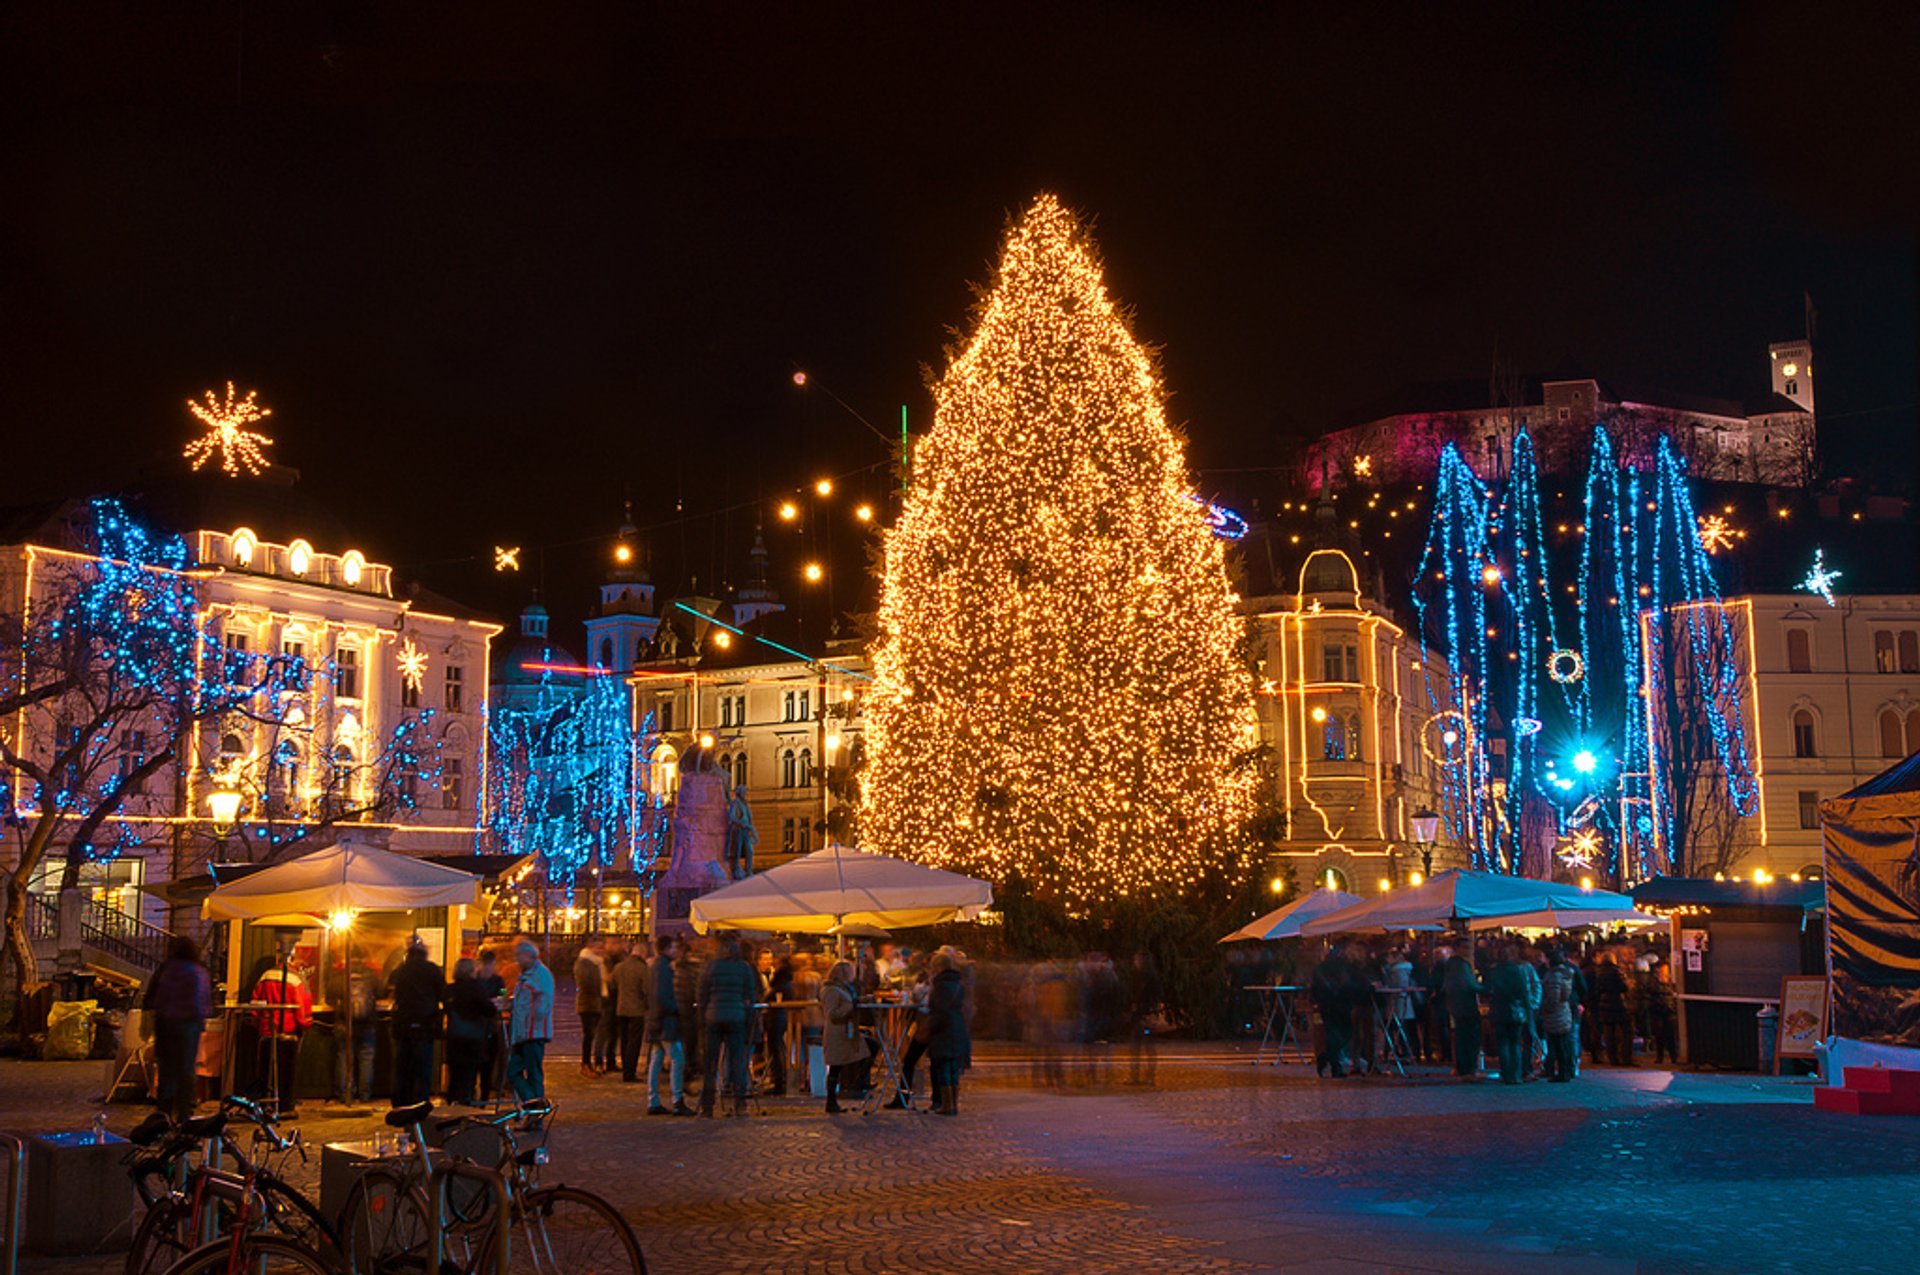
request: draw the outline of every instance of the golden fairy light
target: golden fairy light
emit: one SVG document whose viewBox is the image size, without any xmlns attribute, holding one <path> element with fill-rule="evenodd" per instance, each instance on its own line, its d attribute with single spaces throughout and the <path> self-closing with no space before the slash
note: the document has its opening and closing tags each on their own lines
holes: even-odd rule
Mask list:
<svg viewBox="0 0 1920 1275">
<path fill-rule="evenodd" d="M 519 546 L 506 547 L 502 546 L 494 546 L 494 569 L 498 572 L 516 572 L 520 569 L 519 556 L 521 551 Z"/>
<path fill-rule="evenodd" d="M 868 715 L 861 832 L 873 849 L 1003 881 L 1017 873 L 1037 893 L 1077 911 L 1123 899 L 1169 898 L 1248 878 L 1255 861 L 1248 835 L 1255 772 L 1242 753 L 1257 738 L 1253 678 L 1236 651 L 1243 637 L 1218 540 L 1193 492 L 1183 439 L 1166 418 L 1158 371 L 1109 295 L 1084 225 L 1051 196 L 1041 196 L 1010 231 L 968 338 L 935 388 L 934 422 L 914 450 L 914 481 L 884 542 L 883 584 Z"/>
<path fill-rule="evenodd" d="M 237 476 L 241 466 L 252 476 L 261 473 L 269 463 L 262 448 L 273 445 L 273 438 L 245 427 L 272 415 L 272 410 L 257 403 L 257 390 L 249 390 L 244 397 L 237 397 L 234 382 L 227 381 L 223 400 L 211 390 L 205 392 L 201 401 L 186 400 L 187 409 L 207 427 L 207 432 L 187 445 L 182 453 L 196 473 L 218 452 L 222 471 L 230 476 Z"/>
<path fill-rule="evenodd" d="M 1716 514 L 1709 514 L 1698 517 L 1698 535 L 1701 548 L 1710 555 L 1733 546 L 1734 530 L 1723 516 Z"/>
<path fill-rule="evenodd" d="M 404 640 L 396 657 L 402 679 L 408 689 L 418 693 L 423 687 L 428 661 L 427 653 L 409 637 Z"/>
</svg>

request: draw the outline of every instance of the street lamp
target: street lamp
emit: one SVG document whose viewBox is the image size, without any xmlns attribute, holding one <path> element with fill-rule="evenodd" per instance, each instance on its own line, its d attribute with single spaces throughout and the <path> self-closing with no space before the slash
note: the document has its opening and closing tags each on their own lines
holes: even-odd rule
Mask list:
<svg viewBox="0 0 1920 1275">
<path fill-rule="evenodd" d="M 1421 856 L 1423 875 L 1429 879 L 1432 874 L 1432 855 L 1440 821 L 1440 817 L 1423 805 L 1410 818 L 1417 847 Z"/>
<path fill-rule="evenodd" d="M 229 784 L 222 782 L 210 791 L 207 798 L 207 804 L 215 834 L 222 838 L 226 837 L 236 825 L 242 801 L 242 792 Z"/>
</svg>

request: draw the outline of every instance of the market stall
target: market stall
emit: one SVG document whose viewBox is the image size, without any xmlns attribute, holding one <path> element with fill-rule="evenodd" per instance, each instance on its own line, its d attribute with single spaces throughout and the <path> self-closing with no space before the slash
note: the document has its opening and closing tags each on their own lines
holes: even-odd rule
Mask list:
<svg viewBox="0 0 1920 1275">
<path fill-rule="evenodd" d="M 283 1097 L 331 1092 L 337 1049 L 355 1056 L 357 1039 L 376 1041 L 375 1076 L 384 1073 L 381 1024 L 354 1021 L 354 1003 L 372 998 L 352 993 L 357 982 L 379 995 L 414 934 L 426 943 L 431 958 L 445 967 L 460 950 L 463 932 L 482 920 L 483 900 L 479 875 L 344 839 L 306 855 L 217 884 L 201 905 L 204 918 L 230 922 L 226 951 L 226 994 L 218 1045 L 222 1086 L 235 1089 L 254 1080 L 256 1065 L 270 1071 L 270 1083 Z M 329 1031 L 304 1030 L 318 1008 Z M 275 1040 L 264 1046 L 257 1031 Z"/>
<path fill-rule="evenodd" d="M 990 884 L 977 879 L 839 845 L 833 845 L 767 871 L 739 880 L 694 900 L 689 917 L 696 932 L 704 934 L 715 928 L 826 935 L 856 924 L 892 930 L 973 919 L 993 903 Z"/>
<path fill-rule="evenodd" d="M 1517 928 L 1573 928 L 1584 925 L 1653 924 L 1657 919 L 1637 911 L 1632 898 L 1618 893 L 1504 874 L 1458 869 L 1443 872 L 1419 886 L 1384 894 L 1376 899 L 1325 914 L 1300 926 L 1303 935 L 1320 935 L 1421 930 Z"/>
<path fill-rule="evenodd" d="M 1768 1040 L 1781 1004 L 1785 979 L 1824 975 L 1824 887 L 1820 881 L 1714 879 L 1658 877 L 1633 887 L 1635 905 L 1664 919 L 1669 928 L 1678 995 L 1678 1033 L 1682 1059 L 1691 1065 L 1753 1071 L 1772 1065 Z"/>
</svg>

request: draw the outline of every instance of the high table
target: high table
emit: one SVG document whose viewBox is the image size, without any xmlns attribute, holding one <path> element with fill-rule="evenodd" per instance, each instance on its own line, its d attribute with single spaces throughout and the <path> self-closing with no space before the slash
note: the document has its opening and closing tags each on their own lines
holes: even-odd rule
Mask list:
<svg viewBox="0 0 1920 1275">
<path fill-rule="evenodd" d="M 1404 1060 L 1413 1059 L 1413 1051 L 1404 1029 L 1403 1020 L 1392 1012 L 1395 997 L 1412 997 L 1417 989 L 1374 983 L 1374 990 L 1377 994 L 1372 1011 L 1381 1030 L 1380 1038 L 1382 1049 L 1396 1072 L 1404 1078 L 1406 1074 Z"/>
<path fill-rule="evenodd" d="M 856 1002 L 856 1008 L 873 1011 L 876 1030 L 887 1077 L 892 1083 L 894 1092 L 906 1109 L 912 1110 L 912 1096 L 903 1079 L 900 1056 L 912 1034 L 919 1006 L 910 1001 L 888 1001 L 865 1000 Z M 869 1113 L 881 1107 L 881 1085 L 868 1085 L 862 1113 Z"/>
<path fill-rule="evenodd" d="M 791 1077 L 796 1066 L 804 1070 L 809 1064 L 802 1046 L 804 1025 L 801 1011 L 818 1006 L 820 1002 L 816 999 L 791 999 L 758 1002 L 753 1005 L 755 1020 L 750 1030 L 750 1039 L 760 1039 L 760 1015 L 770 1012 L 783 1012 L 788 1015 L 785 1021 L 786 1031 L 778 1046 L 785 1052 L 787 1062 L 788 1089 L 791 1089 Z M 784 1091 L 777 1096 L 787 1096 Z"/>
<path fill-rule="evenodd" d="M 1274 1057 L 1269 1065 L 1278 1065 L 1287 1046 L 1291 1044 L 1296 1052 L 1296 1061 L 1305 1062 L 1310 1060 L 1303 1027 L 1298 1026 L 1292 1000 L 1305 989 L 1299 985 L 1250 985 L 1247 989 L 1261 994 L 1266 1011 L 1263 1035 L 1253 1063 L 1259 1064 L 1270 1040 L 1274 1038 L 1276 1021 L 1280 1027 L 1279 1038 L 1274 1043 Z"/>
</svg>

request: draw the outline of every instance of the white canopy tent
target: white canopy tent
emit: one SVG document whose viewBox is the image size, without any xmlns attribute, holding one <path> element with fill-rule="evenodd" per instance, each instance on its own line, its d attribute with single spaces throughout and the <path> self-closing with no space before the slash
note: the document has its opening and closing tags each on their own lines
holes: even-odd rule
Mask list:
<svg viewBox="0 0 1920 1275">
<path fill-rule="evenodd" d="M 992 904 L 991 885 L 977 879 L 839 845 L 831 846 L 714 891 L 692 902 L 690 920 L 698 934 L 717 928 L 795 933 L 828 934 L 849 926 L 872 926 L 890 930 L 972 919 Z"/>
<path fill-rule="evenodd" d="M 1334 911 L 1341 910 L 1365 902 L 1358 896 L 1332 889 L 1318 889 L 1307 893 L 1275 910 L 1264 915 L 1218 940 L 1221 944 L 1238 941 L 1268 941 L 1300 936 L 1304 923 Z"/>
<path fill-rule="evenodd" d="M 1420 886 L 1391 893 L 1311 920 L 1300 928 L 1307 935 L 1441 928 L 1462 925 L 1477 929 L 1546 926 L 1564 928 L 1585 924 L 1654 921 L 1637 913 L 1629 895 L 1501 874 L 1457 869 L 1442 872 Z"/>
<path fill-rule="evenodd" d="M 217 886 L 201 905 L 203 918 L 218 920 L 255 920 L 287 914 L 302 914 L 325 918 L 358 911 L 396 911 L 432 907 L 474 906 L 481 902 L 480 876 L 378 848 L 343 841 Z"/>
</svg>

